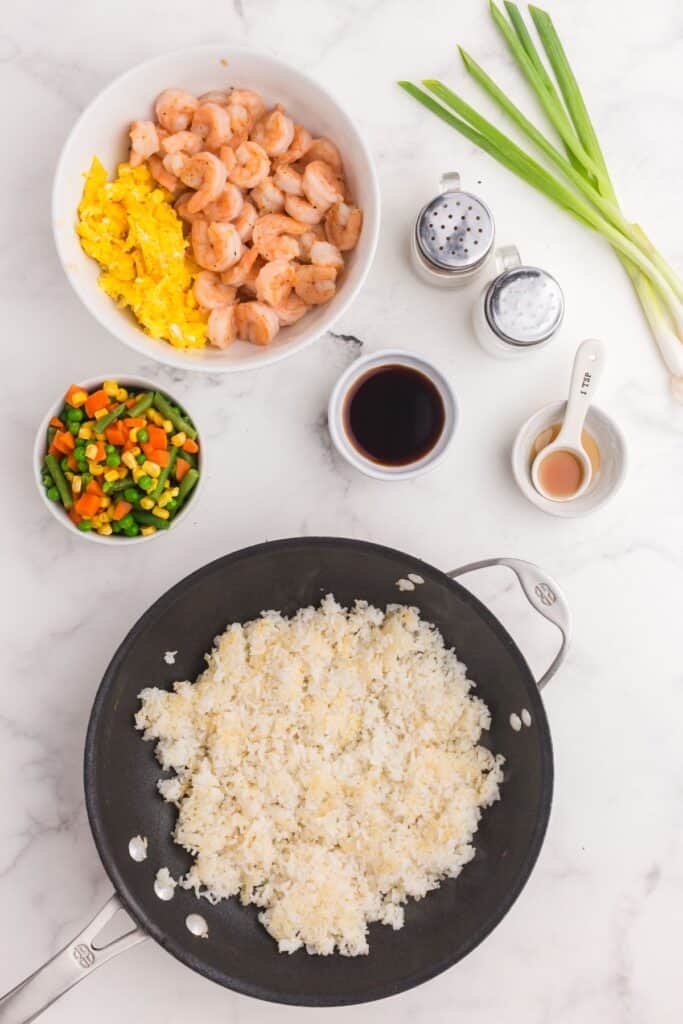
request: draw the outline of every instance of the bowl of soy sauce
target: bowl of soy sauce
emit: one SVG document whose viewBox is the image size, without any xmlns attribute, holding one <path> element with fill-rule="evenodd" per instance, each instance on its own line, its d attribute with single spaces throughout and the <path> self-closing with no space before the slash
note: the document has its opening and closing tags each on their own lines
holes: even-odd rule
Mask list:
<svg viewBox="0 0 683 1024">
<path fill-rule="evenodd" d="M 351 365 L 339 379 L 331 395 L 328 410 L 328 421 L 331 437 L 338 451 L 348 462 L 367 475 L 380 479 L 396 480 L 413 478 L 434 467 L 444 455 L 457 426 L 458 410 L 455 395 L 447 379 L 437 368 L 420 356 L 399 349 L 385 349 L 359 359 Z"/>
</svg>

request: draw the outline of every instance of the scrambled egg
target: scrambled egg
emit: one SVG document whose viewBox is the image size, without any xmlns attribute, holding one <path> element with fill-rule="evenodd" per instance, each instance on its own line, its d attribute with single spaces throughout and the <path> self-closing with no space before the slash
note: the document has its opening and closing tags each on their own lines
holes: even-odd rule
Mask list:
<svg viewBox="0 0 683 1024">
<path fill-rule="evenodd" d="M 116 179 L 108 183 L 106 169 L 95 157 L 86 178 L 78 215 L 77 231 L 84 251 L 99 263 L 103 271 L 99 279 L 99 286 L 122 307 L 129 307 L 145 331 L 154 338 L 164 339 L 179 348 L 202 348 L 207 342 L 207 316 L 199 308 L 191 288 L 198 270 L 187 251 L 188 243 L 183 234 L 182 223 L 169 201 L 169 193 L 157 185 L 144 165 L 134 168 L 126 163 L 120 165 Z"/>
</svg>

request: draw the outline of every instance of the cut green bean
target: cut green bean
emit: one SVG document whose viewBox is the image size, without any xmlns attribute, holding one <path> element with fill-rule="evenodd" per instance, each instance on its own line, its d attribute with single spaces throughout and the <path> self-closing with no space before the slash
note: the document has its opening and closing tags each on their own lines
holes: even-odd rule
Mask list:
<svg viewBox="0 0 683 1024">
<path fill-rule="evenodd" d="M 179 492 L 177 498 L 179 507 L 182 505 L 196 484 L 199 478 L 199 474 L 197 470 L 193 469 L 189 469 L 185 475 L 179 486 Z"/>
<path fill-rule="evenodd" d="M 95 423 L 95 429 L 97 433 L 102 433 L 126 411 L 126 407 L 125 403 L 121 403 L 112 410 L 110 412 Z"/>
<path fill-rule="evenodd" d="M 62 503 L 64 507 L 67 511 L 71 509 L 73 502 L 71 491 L 62 471 L 57 459 L 53 454 L 48 454 L 44 460 L 57 489 Z"/>
<path fill-rule="evenodd" d="M 162 395 L 156 391 L 153 398 L 153 404 L 160 414 L 166 419 L 170 420 L 176 429 L 185 433 L 190 438 L 194 440 L 197 438 L 197 432 L 193 426 L 175 410 L 169 401 Z"/>
<path fill-rule="evenodd" d="M 145 392 L 128 411 L 128 418 L 134 418 L 139 416 L 144 412 L 151 407 L 154 399 L 154 392 Z"/>
<path fill-rule="evenodd" d="M 156 486 L 149 496 L 156 502 L 162 494 L 165 485 L 175 465 L 179 452 L 179 447 L 172 446 L 169 453 L 169 457 L 167 465 L 163 467 L 157 479 Z"/>
<path fill-rule="evenodd" d="M 49 426 L 47 432 L 47 439 L 48 447 L 52 445 L 53 440 L 58 430 L 53 426 Z"/>
<path fill-rule="evenodd" d="M 145 526 L 154 526 L 158 529 L 166 530 L 170 528 L 170 520 L 165 520 L 141 509 L 134 508 L 131 513 L 135 521 L 139 524 Z"/>
</svg>

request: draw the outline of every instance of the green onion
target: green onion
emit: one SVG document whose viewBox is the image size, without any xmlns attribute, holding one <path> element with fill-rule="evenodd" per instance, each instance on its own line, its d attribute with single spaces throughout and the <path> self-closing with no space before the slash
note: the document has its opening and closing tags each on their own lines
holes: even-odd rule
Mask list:
<svg viewBox="0 0 683 1024">
<path fill-rule="evenodd" d="M 467 52 L 459 48 L 466 69 L 504 113 L 560 172 L 567 184 L 532 157 L 443 83 L 429 78 L 422 83 L 428 92 L 407 81 L 398 84 L 430 111 L 586 225 L 601 233 L 614 249 L 628 273 L 663 358 L 683 398 L 683 283 L 638 225 L 628 221 L 619 206 L 602 151 L 581 92 L 549 14 L 531 5 L 529 11 L 557 84 L 547 70 L 515 3 L 505 0 L 509 21 L 493 1 L 490 5 L 492 17 L 548 119 L 563 143 L 566 156 L 526 117 Z"/>
</svg>

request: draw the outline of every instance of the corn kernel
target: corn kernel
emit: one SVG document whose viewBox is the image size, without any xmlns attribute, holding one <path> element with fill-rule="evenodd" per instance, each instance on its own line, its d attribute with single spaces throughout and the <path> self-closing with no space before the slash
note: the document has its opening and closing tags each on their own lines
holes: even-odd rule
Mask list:
<svg viewBox="0 0 683 1024">
<path fill-rule="evenodd" d="M 131 428 L 130 432 L 129 433 L 129 439 L 134 442 L 137 442 L 137 438 L 138 428 Z"/>
<path fill-rule="evenodd" d="M 158 500 L 158 504 L 163 510 L 168 503 L 172 498 L 170 490 L 166 489 L 161 495 Z"/>
<path fill-rule="evenodd" d="M 124 452 L 121 458 L 124 465 L 133 472 L 137 465 L 133 452 L 129 451 L 130 452 Z"/>
<path fill-rule="evenodd" d="M 123 387 L 119 387 L 116 392 L 115 397 L 119 403 L 124 402 L 128 399 L 129 395 L 127 390 Z"/>
<path fill-rule="evenodd" d="M 152 510 L 153 514 L 162 519 L 169 519 L 170 513 L 166 509 L 157 504 Z"/>
<path fill-rule="evenodd" d="M 74 475 L 71 471 L 66 471 L 64 474 L 66 480 L 70 482 L 73 480 Z"/>
<path fill-rule="evenodd" d="M 71 487 L 73 494 L 80 494 L 82 490 L 82 477 L 80 476 L 74 475 L 71 481 Z"/>
<path fill-rule="evenodd" d="M 133 482 L 137 483 L 141 477 L 145 475 L 143 468 L 136 463 L 132 469 Z"/>
<path fill-rule="evenodd" d="M 181 448 L 184 444 L 187 439 L 185 432 L 180 431 L 171 437 L 171 444 L 176 447 Z"/>
<path fill-rule="evenodd" d="M 170 493 L 173 498 L 176 498 L 179 494 L 179 487 L 175 486 L 170 489 Z"/>
<path fill-rule="evenodd" d="M 146 459 L 142 466 L 143 472 L 156 479 L 160 474 L 161 470 L 159 465 Z"/>
<path fill-rule="evenodd" d="M 98 513 L 93 516 L 91 520 L 93 527 L 98 528 L 103 524 L 104 521 L 102 515 Z"/>
<path fill-rule="evenodd" d="M 115 397 L 119 386 L 117 381 L 113 380 L 105 380 L 102 386 L 103 391 L 104 390 L 108 397 Z"/>
<path fill-rule="evenodd" d="M 94 416 L 95 420 L 99 420 L 103 418 L 108 414 L 108 410 L 104 408 L 96 411 Z"/>
<path fill-rule="evenodd" d="M 145 498 L 140 499 L 140 505 L 143 509 L 147 511 L 151 510 L 154 506 L 154 499 L 147 497 L 143 497 Z"/>
<path fill-rule="evenodd" d="M 156 532 L 156 527 L 152 525 L 148 526 L 142 527 L 140 531 L 142 536 L 150 536 Z"/>
<path fill-rule="evenodd" d="M 105 471 L 103 466 L 93 462 L 89 462 L 89 471 L 92 475 L 96 477 L 104 474 Z"/>
<path fill-rule="evenodd" d="M 77 390 L 72 393 L 69 400 L 69 404 L 76 408 L 78 408 L 83 405 L 86 401 L 88 397 L 88 393 L 82 390 Z"/>
<path fill-rule="evenodd" d="M 119 477 L 118 473 L 118 469 L 112 468 L 104 473 L 104 477 L 105 481 L 112 483 L 118 481 Z"/>
<path fill-rule="evenodd" d="M 173 424 L 169 419 L 163 419 L 161 424 L 163 428 L 166 433 L 170 433 L 174 429 Z"/>
<path fill-rule="evenodd" d="M 97 458 L 98 452 L 98 448 L 96 444 L 90 444 L 86 446 L 85 451 L 86 458 L 89 460 L 93 460 Z"/>
<path fill-rule="evenodd" d="M 133 455 L 137 456 L 137 455 L 141 454 L 141 449 L 137 444 L 130 449 Z"/>
<path fill-rule="evenodd" d="M 112 534 L 112 528 L 109 523 L 105 523 L 97 530 L 98 534 L 104 536 L 108 536 Z"/>
<path fill-rule="evenodd" d="M 92 427 L 88 424 L 83 424 L 80 428 L 78 434 L 79 439 L 88 440 L 92 439 Z"/>
<path fill-rule="evenodd" d="M 118 478 L 123 480 L 128 474 L 128 469 L 124 466 L 120 466 L 117 470 Z"/>
<path fill-rule="evenodd" d="M 147 417 L 155 424 L 159 426 L 163 426 L 164 421 L 162 416 L 161 416 L 156 409 L 150 408 L 147 412 Z"/>
</svg>

